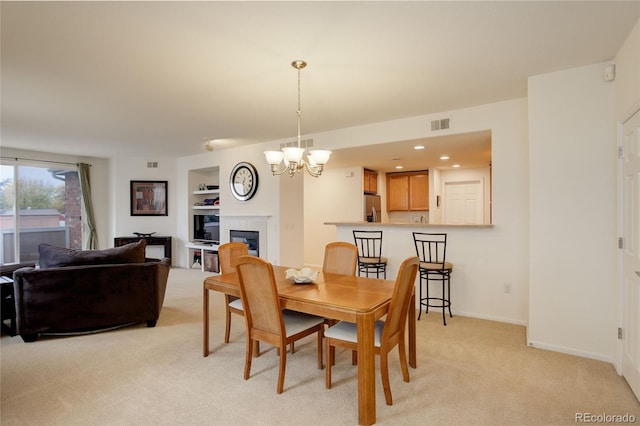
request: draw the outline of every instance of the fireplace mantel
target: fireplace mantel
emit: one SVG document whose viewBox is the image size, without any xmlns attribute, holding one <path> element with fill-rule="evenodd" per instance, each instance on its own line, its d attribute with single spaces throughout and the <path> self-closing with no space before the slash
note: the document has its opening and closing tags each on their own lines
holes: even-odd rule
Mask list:
<svg viewBox="0 0 640 426">
<path fill-rule="evenodd" d="M 265 221 L 269 220 L 270 217 L 271 219 L 271 215 L 220 215 L 220 218 L 227 220 L 246 220 Z"/>
</svg>

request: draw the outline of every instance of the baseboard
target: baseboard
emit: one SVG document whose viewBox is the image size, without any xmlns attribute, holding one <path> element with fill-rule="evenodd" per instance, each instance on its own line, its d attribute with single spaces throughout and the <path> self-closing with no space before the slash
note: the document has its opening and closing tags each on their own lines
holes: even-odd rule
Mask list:
<svg viewBox="0 0 640 426">
<path fill-rule="evenodd" d="M 454 318 L 457 315 L 462 316 L 480 319 L 499 322 L 506 323 L 523 326 L 527 327 L 527 322 L 525 321 L 508 318 L 500 317 L 485 315 L 471 313 L 465 312 L 457 312 L 453 311 Z"/>
<path fill-rule="evenodd" d="M 601 354 L 585 351 L 577 350 L 572 348 L 548 344 L 543 342 L 528 340 L 527 338 L 527 344 L 529 347 L 557 352 L 605 362 L 613 364 L 613 358 Z M 524 326 L 526 327 L 527 325 L 526 321 L 522 321 L 505 318 L 461 312 L 459 313 L 454 312 L 454 317 L 457 315 L 469 317 L 512 324 Z"/>
<path fill-rule="evenodd" d="M 613 360 L 610 356 L 605 356 L 601 354 L 578 350 L 571 348 L 555 345 L 545 343 L 536 341 L 528 340 L 527 343 L 529 347 L 546 350 L 552 351 L 585 358 L 592 359 L 609 363 L 613 365 Z"/>
</svg>

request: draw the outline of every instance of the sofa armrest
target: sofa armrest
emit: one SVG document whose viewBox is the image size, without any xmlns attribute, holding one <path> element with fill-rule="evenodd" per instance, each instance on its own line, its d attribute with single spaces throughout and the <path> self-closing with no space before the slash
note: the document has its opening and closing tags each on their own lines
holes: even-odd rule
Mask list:
<svg viewBox="0 0 640 426">
<path fill-rule="evenodd" d="M 31 268 L 35 268 L 35 262 L 25 262 L 21 263 L 1 265 L 0 268 L 0 275 L 9 277 L 13 277 L 13 273 L 17 270 L 21 268 L 29 267 Z"/>
</svg>

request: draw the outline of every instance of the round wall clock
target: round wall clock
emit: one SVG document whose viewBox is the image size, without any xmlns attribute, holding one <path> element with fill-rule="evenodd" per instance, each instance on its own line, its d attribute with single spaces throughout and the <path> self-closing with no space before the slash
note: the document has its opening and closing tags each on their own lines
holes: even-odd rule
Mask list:
<svg viewBox="0 0 640 426">
<path fill-rule="evenodd" d="M 230 188 L 233 195 L 237 200 L 245 201 L 251 199 L 256 193 L 258 186 L 258 174 L 256 168 L 251 164 L 247 162 L 241 162 L 236 164 L 232 170 L 230 176 Z"/>
</svg>

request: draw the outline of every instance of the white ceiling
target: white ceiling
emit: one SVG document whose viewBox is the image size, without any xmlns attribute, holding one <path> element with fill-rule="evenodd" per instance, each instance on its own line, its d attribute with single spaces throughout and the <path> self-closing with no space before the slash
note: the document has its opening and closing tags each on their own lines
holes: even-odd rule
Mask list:
<svg viewBox="0 0 640 426">
<path fill-rule="evenodd" d="M 183 156 L 204 152 L 204 141 L 216 138 L 215 149 L 296 136 L 297 77 L 289 62 L 302 58 L 310 64 L 302 72 L 303 133 L 311 133 L 462 108 L 527 96 L 527 76 L 611 60 L 640 16 L 640 2 L 590 1 L 402 2 L 1 2 L 1 146 L 68 154 L 102 157 L 129 155 Z"/>
</svg>

